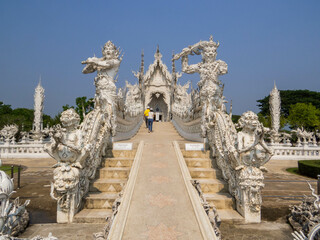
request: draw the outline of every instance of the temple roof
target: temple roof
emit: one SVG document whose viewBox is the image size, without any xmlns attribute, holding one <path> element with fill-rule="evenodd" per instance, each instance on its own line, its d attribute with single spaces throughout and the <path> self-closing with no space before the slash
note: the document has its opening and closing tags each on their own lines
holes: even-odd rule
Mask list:
<svg viewBox="0 0 320 240">
<path fill-rule="evenodd" d="M 172 75 L 168 70 L 167 66 L 161 61 L 162 55 L 159 50 L 159 45 L 155 54 L 155 56 L 154 54 L 155 59 L 153 63 L 149 65 L 149 67 L 145 75 L 144 76 L 144 84 L 147 85 L 148 85 L 151 78 L 154 73 L 158 67 L 165 78 L 168 84 L 171 84 L 172 80 Z"/>
</svg>

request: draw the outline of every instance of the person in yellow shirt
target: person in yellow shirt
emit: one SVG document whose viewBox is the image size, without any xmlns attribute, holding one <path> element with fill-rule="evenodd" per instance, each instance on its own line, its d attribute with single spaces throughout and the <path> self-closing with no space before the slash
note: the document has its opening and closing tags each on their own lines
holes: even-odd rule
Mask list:
<svg viewBox="0 0 320 240">
<path fill-rule="evenodd" d="M 144 112 L 145 121 L 146 125 L 146 128 L 148 128 L 148 118 L 150 110 L 150 109 L 149 105 L 146 110 Z"/>
</svg>

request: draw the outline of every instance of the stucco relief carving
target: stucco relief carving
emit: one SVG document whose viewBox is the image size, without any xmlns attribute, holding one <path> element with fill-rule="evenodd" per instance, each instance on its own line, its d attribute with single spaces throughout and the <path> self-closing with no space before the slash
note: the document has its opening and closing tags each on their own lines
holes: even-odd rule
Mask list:
<svg viewBox="0 0 320 240">
<path fill-rule="evenodd" d="M 141 91 L 138 84 L 132 85 L 130 83 L 126 82 L 126 87 L 128 90 L 125 101 L 125 109 L 126 113 L 133 117 L 139 115 L 142 111 L 143 113 L 143 106 L 141 96 L 142 96 Z"/>
<path fill-rule="evenodd" d="M 176 87 L 174 91 L 172 108 L 172 112 L 180 117 L 188 118 L 191 113 L 190 114 L 191 104 L 191 94 L 188 94 L 188 90 L 190 85 L 190 82 L 189 82 L 183 86 L 179 84 Z"/>
</svg>

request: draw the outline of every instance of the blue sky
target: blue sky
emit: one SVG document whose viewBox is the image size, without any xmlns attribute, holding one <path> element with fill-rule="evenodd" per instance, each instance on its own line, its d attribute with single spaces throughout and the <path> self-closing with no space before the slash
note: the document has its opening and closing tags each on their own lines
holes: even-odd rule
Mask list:
<svg viewBox="0 0 320 240">
<path fill-rule="evenodd" d="M 125 55 L 120 68 L 117 86 L 122 87 L 126 79 L 133 84 L 136 80 L 130 71 L 139 69 L 141 50 L 144 50 L 146 67 L 152 63 L 157 44 L 159 44 L 164 63 L 171 69 L 171 60 L 172 51 L 179 52 L 185 47 L 201 40 L 208 40 L 211 35 L 220 42 L 217 58 L 225 61 L 229 67 L 229 73 L 219 78 L 225 85 L 225 97 L 233 102 L 233 112 L 238 115 L 247 110 L 258 112 L 256 100 L 267 96 L 271 90 L 275 81 L 279 89 L 307 89 L 320 92 L 320 1 L 316 0 L 303 1 L 299 0 L 266 1 L 248 0 L 211 1 L 205 0 L 200 1 L 190 0 L 134 1 L 130 0 L 116 1 L 103 0 L 89 1 L 46 1 L 42 0 L 16 1 L 0 1 L 0 100 L 15 107 L 33 108 L 33 94 L 40 75 L 45 89 L 45 113 L 53 116 L 62 110 L 61 106 L 66 104 L 73 105 L 76 97 L 81 96 L 93 97 L 94 93 L 93 79 L 96 74 L 82 74 L 81 62 L 94 54 L 101 57 L 101 47 L 110 39 L 124 51 Z M 182 84 L 191 79 L 195 87 L 200 75 L 190 75 L 184 74 L 181 80 Z M 189 61 L 194 64 L 200 58 L 194 58 Z M 179 63 L 176 67 L 181 70 Z"/>
</svg>

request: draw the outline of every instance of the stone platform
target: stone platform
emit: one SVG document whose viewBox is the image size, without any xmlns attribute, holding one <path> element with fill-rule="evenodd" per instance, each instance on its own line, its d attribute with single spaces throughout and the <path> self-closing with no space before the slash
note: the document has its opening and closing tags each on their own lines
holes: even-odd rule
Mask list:
<svg viewBox="0 0 320 240">
<path fill-rule="evenodd" d="M 183 187 L 176 188 L 181 180 L 179 176 L 179 169 L 175 164 L 172 148 L 172 141 L 176 140 L 184 144 L 184 140 L 179 137 L 169 123 L 154 123 L 154 133 L 148 133 L 146 129 L 142 126 L 139 133 L 130 142 L 136 143 L 144 139 L 145 144 L 137 180 L 136 188 L 134 192 L 123 239 L 161 239 L 162 235 L 153 233 L 165 232 L 165 228 L 175 236 L 167 239 L 203 239 L 197 237 L 197 227 L 192 220 L 193 216 L 190 210 L 190 204 L 185 197 Z M 288 205 L 297 203 L 301 200 L 294 197 L 309 193 L 305 182 L 308 178 L 293 175 L 285 172 L 285 168 L 297 165 L 295 161 L 285 162 L 272 160 L 266 166 L 270 172 L 265 174 L 266 186 L 263 192 L 263 199 L 262 224 L 245 224 L 238 222 L 223 221 L 221 227 L 222 239 L 292 239 L 290 234 L 292 230 L 285 222 L 285 212 L 279 211 L 279 203 L 284 210 L 288 209 Z M 36 235 L 47 236 L 49 232 L 61 239 L 92 239 L 92 234 L 103 229 L 104 224 L 89 224 L 80 223 L 76 224 L 32 224 L 21 237 L 32 237 Z M 212 177 L 219 176 L 219 171 L 215 170 L 211 171 L 206 167 L 197 169 L 190 165 L 189 170 L 193 178 Z M 28 160 L 18 160 L 21 164 L 28 165 Z M 275 180 L 286 180 L 283 182 L 271 182 Z M 41 161 L 41 165 L 45 165 L 46 161 Z M 218 211 L 222 218 L 223 212 Z M 291 195 L 291 200 L 285 198 Z M 53 163 L 50 159 L 48 166 Z M 299 181 L 294 185 L 292 181 Z M 183 206 L 181 211 L 178 206 Z M 184 157 L 188 162 L 188 156 Z M 180 192 L 176 196 L 174 192 Z"/>
</svg>

